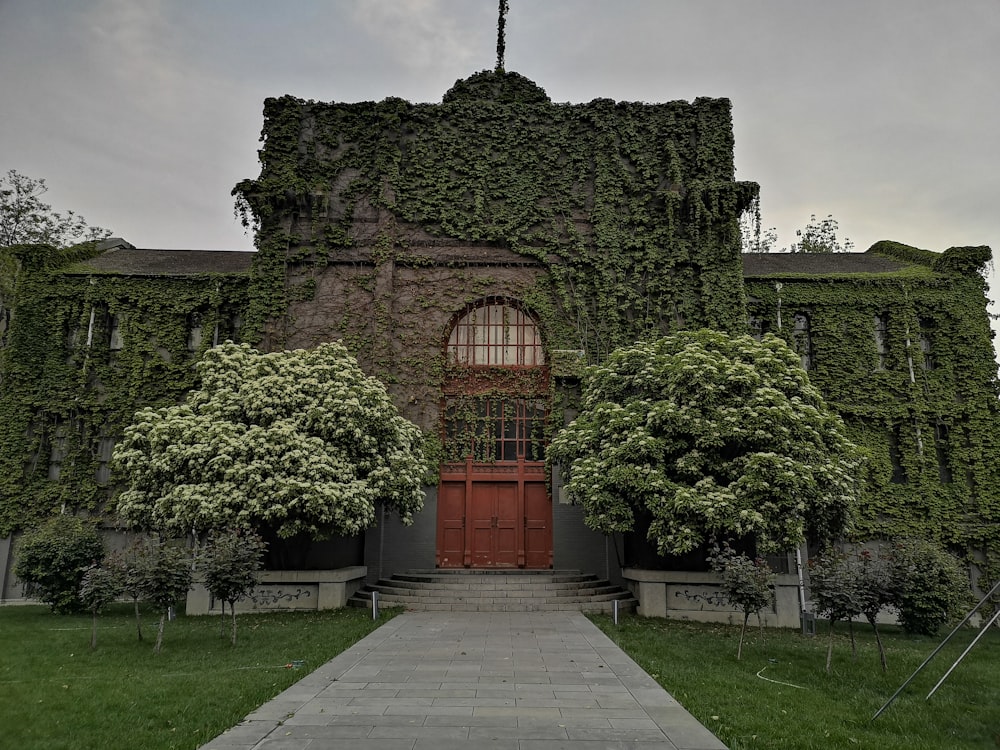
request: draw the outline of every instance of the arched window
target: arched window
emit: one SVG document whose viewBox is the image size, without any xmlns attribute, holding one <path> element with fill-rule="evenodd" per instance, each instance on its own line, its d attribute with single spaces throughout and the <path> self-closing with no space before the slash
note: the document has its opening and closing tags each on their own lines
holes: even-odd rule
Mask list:
<svg viewBox="0 0 1000 750">
<path fill-rule="evenodd" d="M 451 331 L 446 350 L 449 362 L 460 365 L 478 367 L 533 367 L 545 365 L 540 331 L 529 314 L 516 307 L 498 302 L 492 302 L 474 308 L 461 317 Z"/>
</svg>

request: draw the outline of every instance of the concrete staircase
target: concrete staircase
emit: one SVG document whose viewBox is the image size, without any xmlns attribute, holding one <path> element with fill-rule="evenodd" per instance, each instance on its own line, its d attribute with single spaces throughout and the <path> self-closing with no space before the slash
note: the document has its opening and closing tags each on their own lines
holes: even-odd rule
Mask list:
<svg viewBox="0 0 1000 750">
<path fill-rule="evenodd" d="M 349 606 L 371 607 L 372 591 L 377 591 L 381 606 L 400 606 L 412 610 L 518 612 L 563 610 L 589 612 L 612 612 L 616 600 L 621 613 L 635 611 L 638 601 L 627 590 L 591 575 L 572 570 L 529 570 L 438 569 L 407 571 L 379 581 L 356 592 L 348 601 Z"/>
</svg>

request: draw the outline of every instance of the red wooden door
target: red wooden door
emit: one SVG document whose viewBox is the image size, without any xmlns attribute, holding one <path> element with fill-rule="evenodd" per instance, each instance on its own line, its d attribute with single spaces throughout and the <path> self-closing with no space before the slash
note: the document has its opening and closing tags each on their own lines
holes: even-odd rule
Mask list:
<svg viewBox="0 0 1000 750">
<path fill-rule="evenodd" d="M 481 464 L 470 461 L 464 464 L 445 464 L 442 468 L 442 480 L 439 490 L 437 563 L 439 567 L 518 568 L 552 568 L 552 511 L 551 502 L 544 479 L 544 465 Z"/>
</svg>

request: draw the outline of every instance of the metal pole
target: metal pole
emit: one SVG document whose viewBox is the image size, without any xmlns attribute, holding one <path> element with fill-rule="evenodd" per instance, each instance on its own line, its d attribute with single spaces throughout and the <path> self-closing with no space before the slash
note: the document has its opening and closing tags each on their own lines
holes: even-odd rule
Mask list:
<svg viewBox="0 0 1000 750">
<path fill-rule="evenodd" d="M 617 600 L 613 600 L 613 620 L 616 627 L 619 623 L 619 600 L 615 599 Z"/>
<path fill-rule="evenodd" d="M 379 615 L 378 604 L 378 591 L 373 589 L 372 594 L 372 619 L 377 620 Z"/>
<path fill-rule="evenodd" d="M 1000 587 L 1000 579 L 982 599 L 924 661 L 872 717 L 870 721 L 874 721 L 889 706 L 917 675 L 967 622 L 972 616 Z"/>
<path fill-rule="evenodd" d="M 798 588 L 800 607 L 800 622 L 803 635 L 807 635 L 806 610 L 806 600 L 805 587 L 803 573 L 802 544 L 800 544 L 795 551 L 797 577 L 798 579 Z"/>
<path fill-rule="evenodd" d="M 925 700 L 929 699 L 937 690 L 945 680 L 977 643 L 1000 616 L 1000 609 L 998 609 L 987 623 L 979 629 L 980 631 L 969 645 L 928 694 Z"/>
</svg>

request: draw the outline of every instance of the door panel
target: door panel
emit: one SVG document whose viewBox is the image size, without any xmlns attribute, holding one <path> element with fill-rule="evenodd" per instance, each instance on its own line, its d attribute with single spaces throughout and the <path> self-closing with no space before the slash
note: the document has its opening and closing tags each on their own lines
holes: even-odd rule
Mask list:
<svg viewBox="0 0 1000 750">
<path fill-rule="evenodd" d="M 518 483 L 496 483 L 495 487 L 496 503 L 496 525 L 494 537 L 493 565 L 497 567 L 515 567 L 519 565 L 518 554 L 518 521 L 521 514 L 518 511 Z"/>
<path fill-rule="evenodd" d="M 438 541 L 437 562 L 439 567 L 463 567 L 464 562 L 465 539 L 466 486 L 464 482 L 441 482 L 438 498 Z"/>
<path fill-rule="evenodd" d="M 525 568 L 552 568 L 552 504 L 544 482 L 524 482 Z"/>
</svg>

